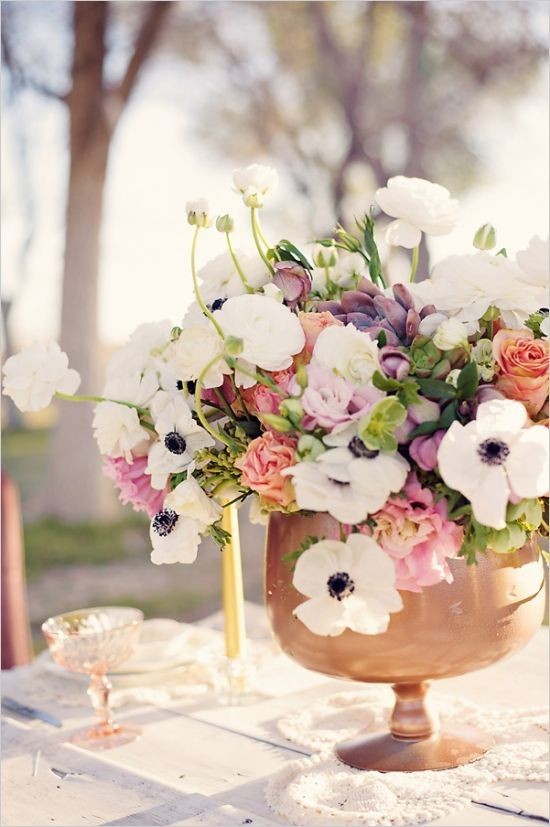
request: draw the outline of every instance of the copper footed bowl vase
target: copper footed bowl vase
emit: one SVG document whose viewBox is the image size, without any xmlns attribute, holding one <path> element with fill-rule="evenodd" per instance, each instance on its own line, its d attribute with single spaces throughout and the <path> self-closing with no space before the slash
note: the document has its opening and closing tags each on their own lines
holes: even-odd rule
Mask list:
<svg viewBox="0 0 550 827">
<path fill-rule="evenodd" d="M 454 581 L 426 588 L 422 593 L 401 592 L 404 606 L 400 612 L 392 614 L 388 630 L 380 635 L 365 635 L 346 630 L 336 638 L 315 635 L 293 615 L 293 609 L 307 598 L 292 587 L 292 571 L 282 556 L 297 549 L 308 535 L 339 539 L 338 523 L 326 513 L 310 516 L 273 513 L 270 517 L 267 535 L 265 581 L 265 600 L 274 635 L 284 652 L 306 668 L 334 677 L 372 683 L 390 683 L 396 696 L 388 733 L 360 735 L 337 746 L 336 753 L 343 762 L 357 768 L 384 771 L 410 771 L 450 768 L 479 759 L 493 743 L 491 737 L 479 731 L 463 727 L 452 730 L 441 729 L 436 714 L 430 709 L 426 696 L 431 680 L 459 675 L 485 667 L 514 652 L 528 642 L 542 622 L 545 603 L 543 565 L 535 545 L 531 542 L 513 554 L 481 554 L 478 564 L 468 566 L 464 558 L 450 561 Z"/>
</svg>

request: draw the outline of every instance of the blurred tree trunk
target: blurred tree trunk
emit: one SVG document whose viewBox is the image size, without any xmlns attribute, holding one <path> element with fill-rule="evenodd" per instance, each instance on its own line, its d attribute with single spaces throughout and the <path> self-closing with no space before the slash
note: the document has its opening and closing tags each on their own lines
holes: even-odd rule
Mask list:
<svg viewBox="0 0 550 827">
<path fill-rule="evenodd" d="M 98 277 L 104 189 L 106 178 L 110 145 L 115 128 L 133 89 L 140 70 L 150 53 L 169 4 L 165 2 L 148 2 L 126 72 L 119 86 L 112 90 L 105 87 L 104 70 L 106 51 L 105 39 L 110 3 L 85 1 L 73 3 L 74 41 L 71 90 L 66 99 L 69 108 L 70 160 L 66 224 L 60 345 L 68 353 L 71 366 L 79 371 L 82 377 L 82 393 L 96 393 L 100 390 L 98 316 Z M 95 519 L 100 514 L 100 457 L 92 435 L 92 411 L 83 405 L 66 403 L 61 406 L 54 438 L 46 506 L 47 513 L 69 520 Z"/>
</svg>

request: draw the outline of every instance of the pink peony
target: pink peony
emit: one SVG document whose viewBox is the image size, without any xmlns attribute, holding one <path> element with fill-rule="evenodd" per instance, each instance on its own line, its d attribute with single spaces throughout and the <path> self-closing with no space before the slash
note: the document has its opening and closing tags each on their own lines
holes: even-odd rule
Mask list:
<svg viewBox="0 0 550 827">
<path fill-rule="evenodd" d="M 281 472 L 285 469 L 294 465 L 297 440 L 288 436 L 268 431 L 250 443 L 244 456 L 236 460 L 235 464 L 242 472 L 241 483 L 257 492 L 260 496 L 269 502 L 285 507 L 289 506 L 294 499 L 293 487 L 289 477 L 284 477 Z"/>
<path fill-rule="evenodd" d="M 264 385 L 257 384 L 249 388 L 242 390 L 242 396 L 250 412 L 254 414 L 261 414 L 266 413 L 273 414 L 278 414 L 279 410 L 279 405 L 283 398 L 280 394 Z M 266 374 L 271 377 L 277 385 L 284 393 L 288 393 L 290 383 L 296 373 L 293 368 Z"/>
<path fill-rule="evenodd" d="M 151 476 L 144 473 L 147 465 L 147 456 L 134 457 L 131 464 L 121 457 L 116 458 L 106 457 L 103 464 L 103 473 L 111 479 L 119 490 L 119 499 L 123 505 L 131 503 L 135 511 L 144 511 L 151 517 L 162 509 L 165 496 L 169 492 L 165 489 L 160 491 L 152 488 L 150 484 Z"/>
<path fill-rule="evenodd" d="M 531 417 L 535 416 L 543 407 L 548 397 L 549 344 L 547 339 L 535 339 L 532 331 L 500 329 L 496 334 L 493 341 L 493 354 L 499 370 L 496 386 L 507 398 L 522 402 Z"/>
<path fill-rule="evenodd" d="M 358 388 L 320 365 L 310 364 L 307 368 L 308 384 L 301 399 L 305 414 L 303 424 L 306 429 L 310 430 L 318 426 L 331 430 L 336 427 L 361 418 L 384 394 L 373 387 L 366 386 Z M 299 389 L 296 382 L 291 387 L 291 393 L 299 394 Z"/>
<path fill-rule="evenodd" d="M 372 536 L 394 561 L 396 572 L 396 588 L 420 593 L 423 587 L 433 585 L 442 581 L 452 582 L 452 575 L 446 559 L 456 557 L 462 544 L 463 530 L 459 525 L 447 519 L 447 505 L 445 500 L 434 501 L 432 492 L 421 486 L 415 474 L 410 473 L 403 491 L 404 496 L 391 496 L 382 509 L 371 516 L 375 524 L 372 530 Z"/>
<path fill-rule="evenodd" d="M 311 355 L 318 337 L 324 328 L 336 325 L 343 326 L 343 322 L 337 319 L 327 310 L 322 312 L 305 312 L 299 314 L 299 319 L 306 338 L 305 349 L 308 354 Z"/>
<path fill-rule="evenodd" d="M 431 471 L 435 469 L 437 465 L 437 451 L 445 433 L 445 430 L 438 430 L 432 434 L 417 437 L 413 439 L 409 447 L 409 453 L 411 458 L 422 470 Z"/>
</svg>

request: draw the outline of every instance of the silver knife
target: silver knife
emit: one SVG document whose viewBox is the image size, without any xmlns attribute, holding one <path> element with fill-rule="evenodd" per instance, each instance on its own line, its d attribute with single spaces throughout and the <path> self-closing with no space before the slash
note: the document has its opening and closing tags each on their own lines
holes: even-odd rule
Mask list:
<svg viewBox="0 0 550 827">
<path fill-rule="evenodd" d="M 57 728 L 61 728 L 63 725 L 59 719 L 49 713 L 21 703 L 12 698 L 4 696 L 2 699 L 2 707 L 21 716 L 33 719 L 37 719 Z"/>
</svg>

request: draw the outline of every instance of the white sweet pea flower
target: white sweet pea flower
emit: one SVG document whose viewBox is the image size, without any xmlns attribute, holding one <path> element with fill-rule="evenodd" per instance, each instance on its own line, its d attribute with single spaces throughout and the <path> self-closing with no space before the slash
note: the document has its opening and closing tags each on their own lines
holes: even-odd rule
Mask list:
<svg viewBox="0 0 550 827">
<path fill-rule="evenodd" d="M 144 454 L 149 438 L 149 432 L 141 426 L 138 413 L 135 408 L 109 401 L 105 401 L 98 404 L 95 409 L 93 421 L 94 436 L 97 442 L 101 454 L 114 458 L 124 457 L 129 464 L 133 461 L 133 454 Z"/>
<path fill-rule="evenodd" d="M 390 614 L 401 610 L 403 606 L 402 599 L 395 587 L 395 569 L 391 559 L 372 538 L 361 534 L 351 534 L 345 542 L 326 539 L 315 544 L 301 554 L 296 565 L 293 578 L 293 585 L 295 589 L 309 598 L 295 608 L 293 614 L 315 634 L 323 636 L 337 636 L 347 629 L 362 634 L 381 634 L 387 630 L 390 620 Z"/>
<path fill-rule="evenodd" d="M 229 252 L 224 252 L 211 260 L 198 270 L 198 275 L 203 299 L 208 305 L 218 300 L 245 294 L 247 291 Z M 257 256 L 245 255 L 236 249 L 235 254 L 250 286 L 257 290 L 270 281 L 270 276 L 263 261 Z"/>
<path fill-rule="evenodd" d="M 287 307 L 275 299 L 263 295 L 248 294 L 228 299 L 220 310 L 215 311 L 214 317 L 227 337 L 231 336 L 242 341 L 242 350 L 240 360 L 247 369 L 258 367 L 268 371 L 276 371 L 291 367 L 292 357 L 303 349 L 305 342 L 305 336 L 297 316 Z"/>
<path fill-rule="evenodd" d="M 522 279 L 521 272 L 517 264 L 500 255 L 494 256 L 486 252 L 479 252 L 474 254 L 450 256 L 437 264 L 433 270 L 431 278 L 434 288 L 434 303 L 440 311 L 444 311 L 463 322 L 474 322 L 479 320 L 491 306 L 497 307 L 500 311 L 504 324 L 509 328 L 520 328 L 527 317 L 544 303 L 544 291 L 540 288 L 527 285 Z"/>
<path fill-rule="evenodd" d="M 185 382 L 198 379 L 205 367 L 217 356 L 221 356 L 224 351 L 224 342 L 210 323 L 184 328 L 177 340 L 171 343 L 166 351 L 166 358 L 181 381 Z M 223 383 L 224 375 L 231 373 L 230 369 L 224 360 L 220 359 L 212 365 L 203 378 L 204 388 L 211 388 L 218 387 Z"/>
<path fill-rule="evenodd" d="M 500 530 L 506 526 L 506 506 L 512 496 L 523 498 L 533 498 L 545 495 L 548 488 L 548 430 L 541 425 L 524 428 L 527 418 L 525 407 L 519 402 L 510 400 L 492 400 L 479 405 L 476 419 L 464 426 L 455 421 L 445 435 L 439 447 L 437 459 L 441 477 L 448 486 L 460 492 L 471 502 L 474 518 L 482 524 Z"/>
<path fill-rule="evenodd" d="M 150 536 L 153 548 L 151 559 L 154 564 L 192 563 L 196 558 L 201 536 L 208 526 L 220 519 L 222 512 L 221 507 L 207 496 L 194 478 L 190 476 L 165 497 L 164 508 L 153 517 L 150 528 Z"/>
<path fill-rule="evenodd" d="M 193 200 L 186 202 L 186 211 L 189 225 L 194 225 L 205 228 L 212 226 L 214 219 L 209 214 L 209 205 L 207 200 L 203 198 L 199 199 Z"/>
<path fill-rule="evenodd" d="M 34 341 L 30 346 L 7 359 L 3 367 L 3 393 L 11 398 L 16 406 L 23 412 L 41 410 L 50 404 L 56 392 L 74 395 L 80 384 L 80 376 L 77 371 L 68 368 L 68 358 L 57 343 L 44 344 Z"/>
<path fill-rule="evenodd" d="M 516 255 L 516 261 L 522 272 L 522 280 L 535 287 L 547 289 L 548 285 L 550 266 L 550 260 L 549 239 L 543 240 L 538 236 L 534 236 L 530 241 L 528 246 L 525 250 L 519 251 Z"/>
<path fill-rule="evenodd" d="M 242 195 L 244 204 L 248 207 L 262 207 L 269 192 L 276 189 L 278 182 L 278 175 L 275 169 L 263 165 L 253 164 L 245 168 L 240 168 L 233 171 L 233 182 L 235 191 Z"/>
<path fill-rule="evenodd" d="M 151 413 L 159 439 L 150 448 L 145 473 L 151 475 L 151 487 L 161 491 L 166 485 L 169 476 L 189 468 L 193 462 L 195 453 L 200 449 L 214 445 L 214 441 L 210 435 L 194 421 L 190 409 L 183 396 L 170 394 L 164 391 L 158 391 L 151 404 Z"/>
<path fill-rule="evenodd" d="M 377 203 L 384 212 L 397 220 L 391 222 L 386 231 L 386 241 L 389 245 L 413 248 L 420 244 L 422 231 L 428 235 L 438 236 L 448 234 L 456 224 L 458 208 L 458 201 L 451 199 L 449 191 L 444 187 L 424 179 L 396 176 L 388 180 L 386 187 L 377 190 L 375 196 Z"/>
<path fill-rule="evenodd" d="M 351 324 L 344 326 L 333 326 L 325 328 L 318 337 L 313 350 L 313 360 L 355 385 L 362 386 L 369 382 L 375 371 L 379 369 L 378 347 L 368 334 L 359 331 Z"/>
<path fill-rule="evenodd" d="M 169 341 L 172 324 L 170 320 L 166 319 L 158 322 L 142 324 L 132 333 L 127 343 L 112 354 L 108 362 L 106 371 L 107 381 L 115 378 L 124 377 L 130 373 L 143 373 L 149 370 L 154 370 L 158 368 L 159 357 Z"/>
<path fill-rule="evenodd" d="M 433 341 L 437 348 L 444 351 L 451 350 L 459 347 L 468 348 L 468 331 L 465 324 L 453 317 L 452 317 L 441 322 L 438 327 L 433 337 Z"/>
<path fill-rule="evenodd" d="M 356 524 L 364 521 L 370 513 L 374 513 L 382 507 L 391 493 L 399 492 L 405 483 L 409 469 L 407 461 L 398 454 L 369 451 L 356 435 L 356 430 L 352 427 L 325 438 L 325 442 L 343 446 L 332 448 L 321 454 L 313 461 L 300 463 L 285 470 L 282 474 L 291 476 L 296 495 L 296 502 L 301 509 L 316 511 L 326 511 L 342 523 Z"/>
</svg>

